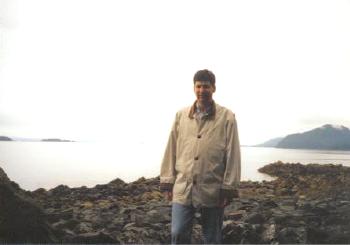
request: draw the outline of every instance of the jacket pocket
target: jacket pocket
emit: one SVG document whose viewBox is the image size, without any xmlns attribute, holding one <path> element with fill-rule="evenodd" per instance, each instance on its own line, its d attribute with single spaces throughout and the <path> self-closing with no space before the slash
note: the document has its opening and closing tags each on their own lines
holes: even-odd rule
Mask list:
<svg viewBox="0 0 350 245">
<path fill-rule="evenodd" d="M 208 151 L 208 158 L 209 158 L 211 163 L 223 163 L 225 159 L 225 149 L 221 145 L 215 144 L 213 144 L 209 146 Z"/>
</svg>

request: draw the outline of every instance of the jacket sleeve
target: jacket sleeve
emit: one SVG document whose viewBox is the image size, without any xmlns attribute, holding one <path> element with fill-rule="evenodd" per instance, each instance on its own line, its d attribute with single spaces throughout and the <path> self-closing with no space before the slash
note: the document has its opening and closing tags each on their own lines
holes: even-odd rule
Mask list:
<svg viewBox="0 0 350 245">
<path fill-rule="evenodd" d="M 239 185 L 241 176 L 241 161 L 240 146 L 238 132 L 236 119 L 234 118 L 228 121 L 227 129 L 226 154 L 226 166 L 222 185 L 221 189 L 231 192 L 235 192 Z"/>
<path fill-rule="evenodd" d="M 165 151 L 163 159 L 161 166 L 160 179 L 160 189 L 163 191 L 171 191 L 173 185 L 175 181 L 176 174 L 175 170 L 176 156 L 176 148 L 178 135 L 179 113 L 177 113 L 171 131 Z"/>
</svg>

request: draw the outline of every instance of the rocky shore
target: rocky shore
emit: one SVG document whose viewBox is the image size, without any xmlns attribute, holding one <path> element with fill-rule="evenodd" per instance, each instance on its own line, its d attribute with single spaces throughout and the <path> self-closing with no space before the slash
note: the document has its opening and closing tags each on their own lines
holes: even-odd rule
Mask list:
<svg viewBox="0 0 350 245">
<path fill-rule="evenodd" d="M 136 243 L 161 244 L 170 242 L 171 204 L 164 200 L 159 190 L 159 178 L 146 179 L 142 178 L 132 183 L 124 183 L 121 179 L 116 179 L 107 184 L 99 185 L 92 188 L 83 187 L 73 188 L 61 185 L 49 190 L 41 189 L 31 192 L 22 190 L 17 184 L 8 179 L 5 172 L 0 168 L 0 243 Z M 240 197 L 233 200 L 232 204 L 225 209 L 225 218 L 223 230 L 224 243 L 262 244 L 309 243 L 343 244 L 350 243 L 350 168 L 339 165 L 322 165 L 312 164 L 306 165 L 277 162 L 263 167 L 260 172 L 276 177 L 274 181 L 252 182 L 242 182 L 240 188 Z M 201 243 L 200 215 L 198 213 L 194 222 L 193 243 Z"/>
</svg>

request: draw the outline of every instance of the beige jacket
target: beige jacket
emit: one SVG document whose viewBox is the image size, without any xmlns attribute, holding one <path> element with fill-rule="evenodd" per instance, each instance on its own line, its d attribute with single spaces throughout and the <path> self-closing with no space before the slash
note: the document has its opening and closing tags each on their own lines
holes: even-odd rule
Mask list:
<svg viewBox="0 0 350 245">
<path fill-rule="evenodd" d="M 198 121 L 192 117 L 195 109 L 195 105 L 184 109 L 177 113 L 170 135 L 161 167 L 160 183 L 166 183 L 173 184 L 173 202 L 186 205 L 214 207 L 219 205 L 220 190 L 233 190 L 238 187 L 240 180 L 241 166 L 240 147 L 235 116 L 231 111 L 215 103 L 211 114 L 205 119 Z"/>
</svg>

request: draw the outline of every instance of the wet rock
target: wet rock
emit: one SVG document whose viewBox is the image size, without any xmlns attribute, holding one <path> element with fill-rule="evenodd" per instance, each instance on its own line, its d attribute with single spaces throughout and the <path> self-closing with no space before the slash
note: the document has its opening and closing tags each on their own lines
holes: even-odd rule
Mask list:
<svg viewBox="0 0 350 245">
<path fill-rule="evenodd" d="M 265 224 L 263 230 L 262 234 L 261 232 L 261 237 L 262 243 L 272 243 L 276 240 L 277 232 L 277 228 L 276 224 L 272 223 L 273 224 Z"/>
<path fill-rule="evenodd" d="M 90 233 L 87 233 L 81 234 L 75 237 L 71 240 L 72 243 L 89 244 L 111 243 L 119 243 L 119 241 L 115 238 L 113 238 L 109 235 L 103 232 L 94 232 Z"/>
<path fill-rule="evenodd" d="M 235 221 L 240 220 L 245 216 L 246 216 L 246 211 L 242 210 L 237 210 L 239 211 L 229 211 L 225 212 L 225 216 L 224 217 L 229 220 Z"/>
<path fill-rule="evenodd" d="M 252 224 L 262 224 L 265 220 L 264 216 L 261 213 L 253 212 L 248 215 L 247 216 L 244 220 L 244 222 Z"/>
<path fill-rule="evenodd" d="M 240 243 L 245 244 L 257 244 L 261 243 L 261 238 L 260 233 L 258 229 L 255 228 L 257 227 L 249 224 L 247 224 L 243 227 L 244 229 L 242 234 L 242 238 Z"/>
<path fill-rule="evenodd" d="M 233 244 L 253 244 L 268 243 L 272 244 L 295 243 L 350 243 L 350 172 L 348 168 L 337 165 L 317 165 L 285 164 L 280 162 L 265 166 L 264 171 L 276 176 L 275 180 L 259 182 L 245 181 L 240 184 L 240 198 L 234 198 L 232 203 L 224 211 L 223 242 Z M 141 178 L 131 183 L 124 183 L 121 179 L 116 179 L 107 184 L 96 185 L 92 188 L 83 187 L 71 188 L 61 185 L 49 191 L 39 189 L 31 193 L 21 190 L 17 184 L 9 183 L 12 189 L 18 191 L 20 196 L 29 196 L 44 208 L 45 221 L 50 223 L 54 227 L 53 231 L 59 236 L 58 241 L 66 243 L 135 243 L 139 244 L 148 243 L 157 244 L 170 243 L 171 207 L 159 191 L 159 177 L 149 179 Z M 202 243 L 202 229 L 200 223 L 200 215 L 196 213 L 193 226 L 192 242 L 197 243 Z"/>
<path fill-rule="evenodd" d="M 30 197 L 25 191 L 21 190 L 17 184 L 9 180 L 5 172 L 0 167 L 0 243 L 49 243 L 58 242 L 58 240 L 47 220 L 43 211 Z"/>
<path fill-rule="evenodd" d="M 240 244 L 240 243 L 242 239 L 242 235 L 244 230 L 242 226 L 239 225 L 233 221 L 227 220 L 229 221 L 224 221 L 223 226 L 223 243 L 226 244 Z"/>
<path fill-rule="evenodd" d="M 145 218 L 145 223 L 166 223 L 171 221 L 171 217 L 170 208 L 160 208 L 157 210 L 152 210 L 147 212 Z"/>
<path fill-rule="evenodd" d="M 292 227 L 285 227 L 287 228 L 283 228 L 279 233 L 276 239 L 279 243 L 284 244 L 305 244 L 307 240 L 306 233 L 306 229 L 303 227 L 298 228 Z"/>
<path fill-rule="evenodd" d="M 68 194 L 71 193 L 71 189 L 68 186 L 64 185 L 60 185 L 55 188 L 50 190 L 49 195 L 58 195 L 63 196 Z"/>
<path fill-rule="evenodd" d="M 126 183 L 122 180 L 118 178 L 115 179 L 108 183 L 111 185 L 120 186 L 122 187 L 126 185 Z"/>
</svg>

